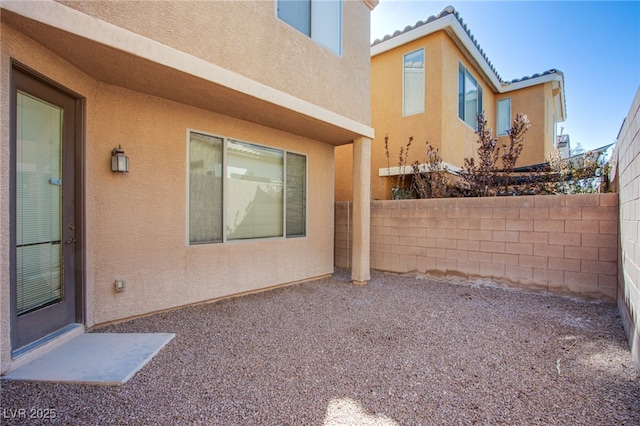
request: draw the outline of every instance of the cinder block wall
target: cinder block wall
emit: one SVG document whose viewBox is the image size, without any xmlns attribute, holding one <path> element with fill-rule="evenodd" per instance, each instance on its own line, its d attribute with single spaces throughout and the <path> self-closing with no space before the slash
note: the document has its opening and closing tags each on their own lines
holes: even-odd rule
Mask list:
<svg viewBox="0 0 640 426">
<path fill-rule="evenodd" d="M 640 320 L 639 316 L 640 306 L 640 137 L 640 88 L 639 88 L 620 133 L 617 146 L 613 156 L 616 161 L 616 170 L 614 178 L 618 187 L 620 210 L 620 262 L 618 272 L 618 288 L 617 301 L 636 367 L 640 372 Z"/>
<path fill-rule="evenodd" d="M 519 287 L 610 301 L 615 301 L 617 280 L 618 218 L 618 194 L 573 195 L 473 198 L 389 201 L 371 201 L 371 269 L 401 273 L 418 273 L 438 277 L 452 277 L 470 280 L 486 279 Z M 350 256 L 348 238 L 349 202 L 341 202 L 336 204 L 336 267 L 347 267 Z"/>
<path fill-rule="evenodd" d="M 335 205 L 335 209 L 334 244 L 334 265 L 340 268 L 351 269 L 352 243 L 352 202 L 337 202 Z"/>
</svg>

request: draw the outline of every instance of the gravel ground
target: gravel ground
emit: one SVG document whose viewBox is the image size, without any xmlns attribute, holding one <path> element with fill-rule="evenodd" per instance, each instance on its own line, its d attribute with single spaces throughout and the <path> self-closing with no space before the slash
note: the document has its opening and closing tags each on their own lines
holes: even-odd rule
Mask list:
<svg viewBox="0 0 640 426">
<path fill-rule="evenodd" d="M 177 337 L 127 383 L 121 386 L 90 386 L 2 381 L 0 420 L 11 423 L 9 410 L 21 408 L 55 408 L 57 423 L 73 424 L 350 425 L 487 424 L 529 425 L 544 424 L 587 425 L 640 424 L 640 377 L 635 371 L 616 306 L 612 305 L 485 286 L 428 280 L 374 272 L 368 286 L 351 286 L 348 271 L 337 271 L 331 278 L 159 314 L 101 328 L 99 332 L 174 332 Z"/>
</svg>

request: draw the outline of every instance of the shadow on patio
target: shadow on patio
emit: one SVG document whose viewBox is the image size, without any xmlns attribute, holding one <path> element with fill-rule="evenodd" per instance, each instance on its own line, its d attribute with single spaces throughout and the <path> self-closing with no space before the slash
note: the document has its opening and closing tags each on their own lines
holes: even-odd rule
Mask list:
<svg viewBox="0 0 640 426">
<path fill-rule="evenodd" d="M 339 270 L 330 278 L 246 296 L 176 310 L 104 327 L 96 331 L 116 333 L 156 332 L 173 333 L 177 336 L 128 382 L 120 386 L 72 385 L 2 381 L 1 420 L 18 423 L 17 410 L 53 409 L 57 422 L 68 424 L 293 424 L 297 425 L 396 424 L 640 424 L 640 381 L 634 367 L 615 305 L 504 289 L 436 281 L 374 272 L 368 286 L 351 286 L 348 272 Z"/>
</svg>

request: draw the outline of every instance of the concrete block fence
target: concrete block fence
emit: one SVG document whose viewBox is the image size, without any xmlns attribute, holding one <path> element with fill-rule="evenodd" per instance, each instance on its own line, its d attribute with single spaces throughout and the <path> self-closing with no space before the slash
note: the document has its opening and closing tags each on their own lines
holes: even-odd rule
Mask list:
<svg viewBox="0 0 640 426">
<path fill-rule="evenodd" d="M 470 280 L 484 279 L 522 288 L 615 302 L 617 291 L 618 230 L 618 194 L 581 194 L 536 196 L 377 201 L 371 201 L 371 247 L 370 260 L 372 269 L 397 273 L 413 273 Z M 337 202 L 335 213 L 335 263 L 337 267 L 349 268 L 351 255 L 350 202 Z"/>
<path fill-rule="evenodd" d="M 619 193 L 620 205 L 620 251 L 618 273 L 618 305 L 636 367 L 640 372 L 640 197 L 640 88 L 638 88 L 633 102 L 619 134 L 617 146 L 613 156 L 615 170 L 614 179 Z"/>
</svg>

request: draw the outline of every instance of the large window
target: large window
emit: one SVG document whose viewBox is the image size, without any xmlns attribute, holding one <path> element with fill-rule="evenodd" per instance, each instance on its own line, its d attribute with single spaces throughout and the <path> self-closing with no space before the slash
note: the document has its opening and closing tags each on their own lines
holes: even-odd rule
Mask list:
<svg viewBox="0 0 640 426">
<path fill-rule="evenodd" d="M 424 49 L 421 49 L 404 55 L 403 66 L 403 116 L 424 112 L 425 88 L 425 58 Z"/>
<path fill-rule="evenodd" d="M 511 99 L 509 98 L 498 100 L 497 107 L 497 135 L 502 136 L 507 135 L 511 125 Z"/>
<path fill-rule="evenodd" d="M 342 4 L 341 0 L 277 0 L 277 17 L 286 22 L 311 38 L 320 44 L 339 55 L 341 54 L 342 40 Z"/>
<path fill-rule="evenodd" d="M 306 236 L 306 156 L 294 153 L 250 143 L 193 132 L 189 133 L 189 244 L 217 243 L 227 241 L 249 239 Z"/>
<path fill-rule="evenodd" d="M 482 90 L 477 81 L 465 67 L 460 64 L 459 67 L 459 83 L 458 87 L 459 109 L 459 118 L 469 125 L 473 130 L 477 128 L 477 115 L 482 112 Z"/>
</svg>

